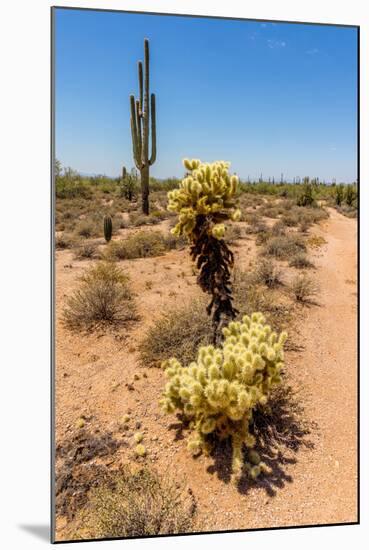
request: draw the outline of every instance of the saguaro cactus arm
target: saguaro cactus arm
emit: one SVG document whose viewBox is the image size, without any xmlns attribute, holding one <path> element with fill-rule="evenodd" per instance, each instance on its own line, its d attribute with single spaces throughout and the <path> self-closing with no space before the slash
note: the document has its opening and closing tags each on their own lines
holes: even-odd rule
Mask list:
<svg viewBox="0 0 369 550">
<path fill-rule="evenodd" d="M 151 156 L 149 162 L 150 165 L 154 164 L 154 163 L 156 159 L 156 103 L 155 94 L 151 94 Z"/>
<path fill-rule="evenodd" d="M 133 155 L 136 166 L 140 171 L 141 167 L 141 160 L 138 153 L 139 149 L 138 140 L 138 126 L 140 123 L 139 118 L 137 121 L 135 106 L 135 100 L 133 94 L 130 97 L 131 119 L 130 117 L 131 125 L 131 130 L 133 150 Z"/>
</svg>

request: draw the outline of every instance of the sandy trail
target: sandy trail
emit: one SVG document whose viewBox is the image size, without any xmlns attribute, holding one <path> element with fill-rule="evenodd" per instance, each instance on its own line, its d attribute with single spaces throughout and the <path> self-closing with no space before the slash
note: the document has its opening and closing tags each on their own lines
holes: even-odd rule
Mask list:
<svg viewBox="0 0 369 550">
<path fill-rule="evenodd" d="M 309 436 L 315 448 L 302 448 L 293 456 L 281 461 L 272 486 L 256 485 L 241 491 L 221 478 L 212 458 L 203 457 L 193 460 L 186 449 L 186 439 L 176 438 L 175 418 L 162 414 L 158 403 L 164 384 L 163 373 L 157 368 L 146 369 L 138 364 L 136 336 L 145 332 L 153 317 L 174 301 L 179 305 L 199 292 L 187 251 L 172 251 L 161 257 L 120 263 L 130 273 L 142 319 L 125 338 L 121 339 L 112 333 L 101 336 L 72 334 L 57 323 L 56 410 L 57 440 L 74 431 L 76 419 L 83 413 L 92 425 L 111 430 L 119 436 L 119 419 L 131 408 L 135 420 L 141 421 L 150 462 L 155 468 L 191 487 L 198 502 L 198 512 L 195 530 L 200 531 L 354 522 L 357 518 L 357 464 L 356 460 L 357 424 L 357 306 L 356 285 L 357 261 L 356 220 L 346 218 L 330 208 L 330 218 L 311 230 L 311 234 L 322 236 L 326 242 L 318 251 L 312 251 L 311 256 L 317 268 L 313 276 L 321 286 L 316 303 L 303 308 L 297 328 L 299 351 L 288 351 L 286 361 L 289 381 L 298 392 L 308 420 L 318 425 Z M 68 267 L 73 258 L 69 250 L 57 253 L 57 316 L 60 320 L 65 296 L 76 287 L 76 278 L 89 263 L 73 261 L 73 270 Z M 244 270 L 247 266 L 245 261 L 255 249 L 253 240 L 241 240 L 237 247 L 237 257 Z M 122 448 L 113 460 L 117 463 L 132 459 L 131 448 Z M 133 391 L 128 391 L 125 384 L 131 381 L 137 372 L 140 376 Z M 63 521 L 58 520 L 58 539 L 63 539 Z"/>
</svg>

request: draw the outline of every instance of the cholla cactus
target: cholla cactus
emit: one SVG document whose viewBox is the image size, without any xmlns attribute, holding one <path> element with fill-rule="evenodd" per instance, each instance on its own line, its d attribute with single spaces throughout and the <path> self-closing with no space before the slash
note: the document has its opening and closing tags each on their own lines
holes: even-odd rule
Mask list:
<svg viewBox="0 0 369 550">
<path fill-rule="evenodd" d="M 212 221 L 207 228 L 208 232 L 218 239 L 224 237 L 224 226 L 221 222 L 227 219 L 236 221 L 240 219 L 241 213 L 234 202 L 234 198 L 238 185 L 238 177 L 234 175 L 229 175 L 228 170 L 230 163 L 222 161 L 211 163 L 203 163 L 199 160 L 192 160 L 184 159 L 183 164 L 189 173 L 180 184 L 180 188 L 168 192 L 168 210 L 179 213 L 179 221 L 172 231 L 176 235 L 186 234 L 192 241 L 195 237 L 194 232 L 198 216 L 210 216 Z"/>
<path fill-rule="evenodd" d="M 233 452 L 232 469 L 234 478 L 238 480 L 244 468 L 252 478 L 256 478 L 262 471 L 268 473 L 268 467 L 261 461 L 257 452 L 252 449 L 255 444 L 255 438 L 250 431 L 253 409 L 259 405 L 266 405 L 271 388 L 280 383 L 284 357 L 283 346 L 288 334 L 282 332 L 278 337 L 265 322 L 264 316 L 260 313 L 254 313 L 250 316 L 244 316 L 241 322 L 230 322 L 227 328 L 223 329 L 225 339 L 222 348 L 208 346 L 199 348 L 197 361 L 184 368 L 175 357 L 162 364 L 169 379 L 160 403 L 164 412 L 173 413 L 178 408 L 189 420 L 195 436 L 188 443 L 189 449 L 195 453 L 201 451 L 210 452 L 210 434 L 221 439 L 231 437 Z M 248 449 L 248 461 L 243 461 L 243 445 Z"/>
<path fill-rule="evenodd" d="M 172 231 L 177 236 L 185 234 L 192 243 L 191 252 L 192 259 L 197 260 L 197 266 L 200 270 L 198 281 L 202 289 L 212 295 L 212 300 L 208 307 L 208 313 L 212 315 L 214 327 L 214 343 L 216 343 L 220 333 L 220 328 L 225 322 L 235 318 L 237 311 L 233 308 L 230 286 L 230 269 L 233 265 L 233 254 L 223 239 L 225 232 L 224 222 L 228 220 L 239 221 L 241 213 L 235 202 L 235 196 L 238 185 L 238 176 L 229 174 L 229 163 L 222 161 L 211 163 L 203 163 L 199 160 L 191 160 L 185 159 L 183 163 L 188 173 L 182 181 L 179 188 L 168 192 L 168 210 L 178 212 L 178 222 Z"/>
</svg>

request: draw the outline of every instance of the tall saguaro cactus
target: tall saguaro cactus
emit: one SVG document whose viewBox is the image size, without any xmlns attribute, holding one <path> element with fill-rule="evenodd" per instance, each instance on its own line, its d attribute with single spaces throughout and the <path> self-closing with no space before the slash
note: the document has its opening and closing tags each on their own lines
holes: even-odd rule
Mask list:
<svg viewBox="0 0 369 550">
<path fill-rule="evenodd" d="M 156 161 L 156 117 L 155 96 L 152 92 L 149 102 L 149 42 L 147 38 L 144 41 L 144 69 L 141 61 L 138 62 L 139 98 L 135 100 L 134 94 L 130 96 L 131 121 L 131 128 L 134 160 L 137 168 L 140 172 L 141 178 L 142 208 L 143 213 L 149 215 L 149 167 Z M 151 154 L 149 157 L 150 112 L 151 109 Z"/>
</svg>

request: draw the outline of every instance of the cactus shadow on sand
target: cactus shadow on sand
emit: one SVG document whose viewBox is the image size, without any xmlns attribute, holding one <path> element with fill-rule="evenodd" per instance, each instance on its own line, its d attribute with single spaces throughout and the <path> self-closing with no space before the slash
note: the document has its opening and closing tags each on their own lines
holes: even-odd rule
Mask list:
<svg viewBox="0 0 369 550">
<path fill-rule="evenodd" d="M 275 496 L 278 489 L 282 489 L 287 483 L 292 483 L 294 478 L 286 472 L 288 465 L 297 463 L 297 453 L 301 448 L 313 449 L 314 444 L 310 436 L 311 432 L 317 429 L 316 423 L 308 423 L 304 417 L 304 410 L 291 386 L 284 386 L 276 389 L 269 403 L 269 407 L 267 411 L 256 410 L 254 413 L 253 432 L 256 438 L 256 448 L 262 460 L 270 469 L 270 473 L 261 475 L 255 482 L 245 473 L 241 475 L 237 485 L 238 491 L 242 494 L 247 494 L 251 488 L 261 488 L 270 496 Z M 208 473 L 217 475 L 220 480 L 227 484 L 232 482 L 232 447 L 229 439 L 217 443 L 210 456 L 214 461 L 207 469 Z M 177 433 L 181 434 L 179 424 L 176 424 Z"/>
</svg>

